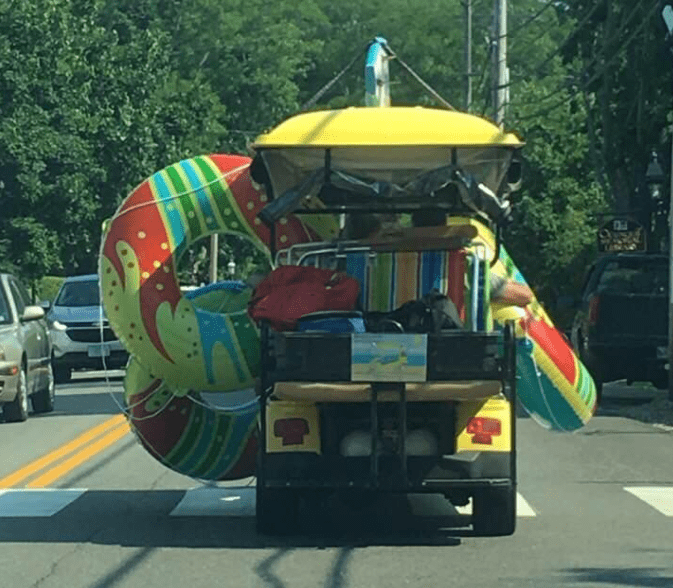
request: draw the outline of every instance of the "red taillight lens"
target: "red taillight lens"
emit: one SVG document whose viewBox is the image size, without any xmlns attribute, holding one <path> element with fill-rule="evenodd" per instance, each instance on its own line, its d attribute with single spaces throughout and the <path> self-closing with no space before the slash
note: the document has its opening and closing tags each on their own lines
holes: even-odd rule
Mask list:
<svg viewBox="0 0 673 588">
<path fill-rule="evenodd" d="M 308 423 L 306 419 L 294 417 L 290 418 L 279 419 L 274 422 L 274 435 L 281 438 L 282 438 L 282 445 L 302 445 L 304 436 L 310 432 Z"/>
<path fill-rule="evenodd" d="M 467 428 L 467 432 L 470 434 L 485 434 L 497 436 L 501 434 L 501 421 L 497 419 L 485 417 L 473 417 L 468 421 Z"/>
<path fill-rule="evenodd" d="M 597 323 L 598 317 L 600 297 L 599 296 L 595 296 L 589 301 L 588 318 L 589 325 L 593 326 Z"/>
<path fill-rule="evenodd" d="M 473 417 L 468 421 L 466 430 L 468 434 L 473 435 L 472 440 L 473 443 L 492 445 L 492 437 L 501 435 L 501 421 L 497 419 L 485 417 Z"/>
</svg>

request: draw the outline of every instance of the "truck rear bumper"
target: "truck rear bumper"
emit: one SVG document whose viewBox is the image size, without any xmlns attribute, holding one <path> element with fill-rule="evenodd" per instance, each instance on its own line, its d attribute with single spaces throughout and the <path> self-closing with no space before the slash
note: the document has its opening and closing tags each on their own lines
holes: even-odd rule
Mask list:
<svg viewBox="0 0 673 588">
<path fill-rule="evenodd" d="M 657 349 L 661 347 L 666 348 L 667 344 L 666 340 L 661 341 L 657 339 L 646 343 L 633 341 L 622 341 L 618 344 L 604 343 L 596 343 L 591 345 L 585 358 L 587 365 L 592 372 L 603 381 L 611 381 L 619 379 L 624 379 L 648 381 L 655 378 L 666 369 L 667 358 Z"/>
<path fill-rule="evenodd" d="M 443 492 L 453 488 L 464 488 L 513 482 L 512 461 L 515 455 L 510 452 L 464 452 L 459 454 L 427 457 L 408 456 L 407 460 L 406 479 L 402 473 L 399 456 L 380 455 L 377 477 L 372 479 L 369 457 L 322 456 L 314 454 L 266 454 L 265 459 L 264 485 L 268 487 L 281 488 L 347 490 L 375 490 L 395 492 Z"/>
</svg>

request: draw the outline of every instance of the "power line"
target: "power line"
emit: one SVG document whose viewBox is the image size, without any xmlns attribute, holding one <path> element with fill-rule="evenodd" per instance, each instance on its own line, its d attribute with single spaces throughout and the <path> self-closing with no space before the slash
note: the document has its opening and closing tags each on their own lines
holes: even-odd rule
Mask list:
<svg viewBox="0 0 673 588">
<path fill-rule="evenodd" d="M 546 10 L 558 3 L 558 0 L 550 0 L 542 6 L 536 13 L 527 18 L 524 22 L 508 31 L 507 36 L 510 39 L 516 35 L 520 31 L 525 28 L 540 17 Z"/>
<path fill-rule="evenodd" d="M 607 47 L 611 46 L 614 42 L 619 40 L 622 34 L 628 26 L 633 18 L 643 5 L 646 0 L 639 0 L 619 30 L 606 42 L 601 50 L 575 77 L 581 78 L 588 74 L 591 68 L 603 57 Z M 560 84 L 549 93 L 533 100 L 524 102 L 519 102 L 518 105 L 525 105 L 537 103 L 553 97 L 560 91 L 566 87 L 565 82 Z M 613 61 L 617 54 L 616 51 L 612 56 L 590 80 L 593 81 L 602 75 L 607 68 L 607 65 Z M 654 0 L 654 4 L 647 15 L 636 30 L 639 32 L 650 17 L 652 11 L 658 4 L 658 0 Z M 628 45 L 635 35 L 631 35 L 626 42 L 621 45 Z M 520 83 L 526 79 L 521 78 L 510 84 Z M 587 85 L 592 82 L 588 82 L 584 85 Z M 538 66 L 537 70 L 542 66 Z"/>
<path fill-rule="evenodd" d="M 562 106 L 567 103 L 569 98 L 575 98 L 580 91 L 585 89 L 604 74 L 607 68 L 613 61 L 619 57 L 619 53 L 615 52 L 603 65 L 603 67 L 592 76 L 589 80 L 581 82 L 581 88 L 570 92 L 570 97 L 566 96 L 563 100 L 559 101 L 552 105 L 535 113 L 515 119 L 518 121 L 523 121 L 542 116 Z M 626 47 L 642 30 L 645 27 L 659 5 L 659 0 L 655 0 L 639 25 L 634 30 L 624 43 Z M 581 73 L 586 74 L 586 69 Z M 543 99 L 539 99 L 535 101 L 538 102 Z M 534 102 L 528 102 L 527 104 L 531 104 Z"/>
<path fill-rule="evenodd" d="M 594 5 L 585 15 L 578 24 L 566 37 L 557 48 L 542 61 L 534 70 L 539 73 L 543 67 L 553 59 L 556 55 L 562 51 L 565 47 L 585 25 L 593 15 L 603 4 L 603 0 L 596 0 Z"/>
<path fill-rule="evenodd" d="M 481 70 L 481 74 L 478 83 L 476 92 L 478 95 L 481 91 L 482 85 L 485 78 L 485 74 L 487 70 L 492 57 L 494 46 L 494 42 L 488 42 L 488 49 L 486 53 L 485 60 Z M 485 100 L 484 107 L 481 112 L 482 116 L 485 114 L 485 111 L 488 106 L 488 100 Z M 490 95 L 490 91 L 488 94 Z"/>
<path fill-rule="evenodd" d="M 576 26 L 566 37 L 558 47 L 533 69 L 533 74 L 538 74 L 549 61 L 564 48 L 584 26 L 602 4 L 603 0 L 596 0 L 595 4 L 587 12 Z M 555 0 L 550 0 L 539 10 L 526 21 L 512 30 L 508 35 L 508 38 L 519 31 L 541 15 L 545 10 L 554 5 Z M 494 46 L 493 39 L 490 39 L 489 46 L 478 84 L 477 93 L 479 93 L 488 67 Z M 527 78 L 522 77 L 506 84 L 507 88 L 527 80 Z M 541 100 L 547 99 L 560 91 L 564 86 L 560 86 L 547 96 L 540 99 Z M 551 30 L 551 26 L 538 36 L 536 40 L 548 33 Z M 484 115 L 487 105 L 485 105 L 481 115 Z"/>
</svg>

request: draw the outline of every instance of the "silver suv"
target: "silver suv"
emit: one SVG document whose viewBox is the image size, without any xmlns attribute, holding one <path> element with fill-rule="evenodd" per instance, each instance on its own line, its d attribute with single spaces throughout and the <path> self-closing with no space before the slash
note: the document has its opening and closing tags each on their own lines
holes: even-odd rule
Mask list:
<svg viewBox="0 0 673 588">
<path fill-rule="evenodd" d="M 100 301 L 99 280 L 97 274 L 66 277 L 47 315 L 53 347 L 53 368 L 56 382 L 62 383 L 71 380 L 72 369 L 112 369 L 124 367 L 128 359 L 128 353 L 110 327 Z"/>
</svg>

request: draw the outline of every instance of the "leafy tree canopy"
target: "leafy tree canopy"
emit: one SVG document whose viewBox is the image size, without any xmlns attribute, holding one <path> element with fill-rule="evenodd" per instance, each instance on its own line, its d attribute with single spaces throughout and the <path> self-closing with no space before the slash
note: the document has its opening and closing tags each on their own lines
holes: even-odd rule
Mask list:
<svg viewBox="0 0 673 588">
<path fill-rule="evenodd" d="M 0 7 L 0 106 L 0 263 L 35 279 L 49 272 L 70 273 L 95 271 L 102 224 L 135 185 L 170 163 L 201 153 L 244 152 L 254 136 L 294 113 L 352 61 L 350 69 L 319 98 L 316 108 L 363 104 L 364 51 L 374 36 L 386 37 L 399 59 L 391 63 L 393 103 L 439 105 L 402 65 L 402 61 L 456 108 L 465 105 L 464 4 L 431 0 L 418 4 L 407 0 L 266 2 L 259 0 L 9 0 Z M 516 221 L 508 232 L 508 248 L 533 286 L 541 292 L 563 292 L 573 287 L 587 258 L 595 253 L 593 246 L 598 214 L 643 205 L 643 172 L 652 148 L 660 153 L 662 164 L 670 160 L 666 116 L 670 109 L 671 67 L 664 67 L 664 31 L 654 2 L 621 0 L 550 2 L 522 0 L 509 4 L 508 26 L 509 106 L 505 122 L 526 140 L 524 188 L 514 196 Z M 493 111 L 493 2 L 473 0 L 473 100 L 469 111 L 488 117 Z M 248 245 L 221 238 L 220 256 L 235 258 L 238 268 L 263 263 Z M 197 263 L 200 243 L 191 254 Z"/>
</svg>

